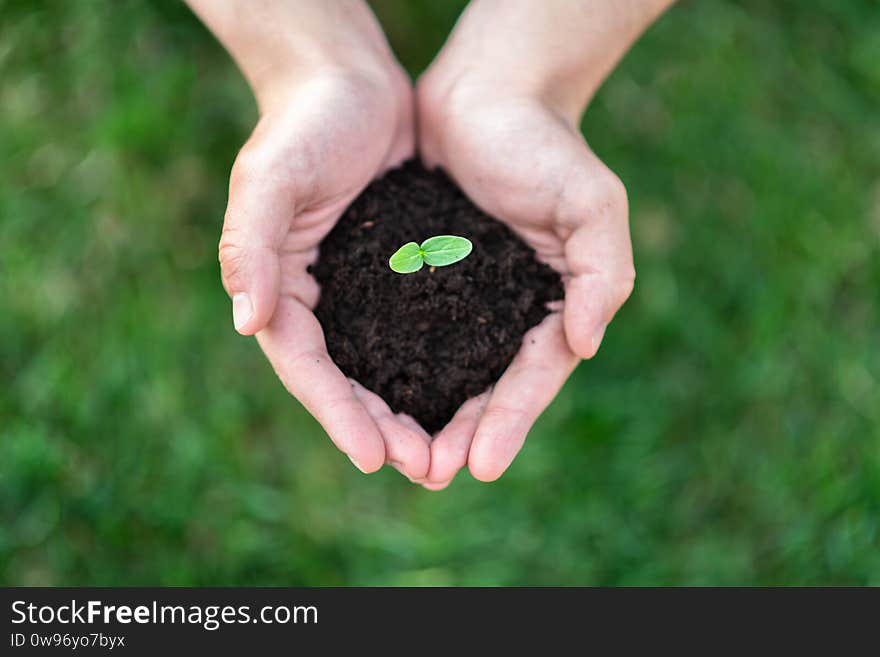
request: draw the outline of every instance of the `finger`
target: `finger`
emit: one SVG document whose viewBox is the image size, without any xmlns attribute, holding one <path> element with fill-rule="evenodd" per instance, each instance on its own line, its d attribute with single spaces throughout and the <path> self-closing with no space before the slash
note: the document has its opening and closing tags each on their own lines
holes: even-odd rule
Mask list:
<svg viewBox="0 0 880 657">
<path fill-rule="evenodd" d="M 356 382 L 352 382 L 352 390 L 376 423 L 382 435 L 385 445 L 386 462 L 417 484 L 427 475 L 430 465 L 430 436 L 411 418 L 401 414 L 396 416 L 383 399 Z"/>
<path fill-rule="evenodd" d="M 408 427 L 417 433 L 427 444 L 431 444 L 431 437 L 413 417 L 403 413 L 399 413 L 394 416 L 405 426 Z"/>
<path fill-rule="evenodd" d="M 414 155 L 415 149 L 415 135 L 413 129 L 415 108 L 411 81 L 407 75 L 401 74 L 395 83 L 398 87 L 399 98 L 398 105 L 399 118 L 397 131 L 385 160 L 384 169 L 395 168 Z"/>
<path fill-rule="evenodd" d="M 284 385 L 322 425 L 336 446 L 343 452 L 364 472 L 375 472 L 385 463 L 385 445 L 378 427 L 354 392 L 351 384 L 329 357 L 321 327 L 314 315 L 298 300 L 288 295 L 279 299 L 275 313 L 267 327 L 257 334 L 257 339 Z"/>
<path fill-rule="evenodd" d="M 219 257 L 223 283 L 233 302 L 233 318 L 235 329 L 243 335 L 252 335 L 264 327 L 272 316 L 279 294 L 280 269 L 279 249 L 288 230 L 295 210 L 295 205 L 291 182 L 270 169 L 268 157 L 260 154 L 260 148 L 247 144 L 236 160 L 230 178 L 229 198 L 219 248 Z"/>
<path fill-rule="evenodd" d="M 435 484 L 433 483 L 424 483 L 423 487 L 427 490 L 434 492 L 442 491 L 446 488 L 451 484 L 451 480 L 449 480 L 444 482 Z"/>
<path fill-rule="evenodd" d="M 592 358 L 598 349 L 607 325 L 631 293 L 635 277 L 628 223 L 628 207 L 625 189 L 619 179 L 587 150 L 583 165 L 567 187 L 560 204 L 559 215 L 563 230 L 568 234 L 565 243 L 565 257 L 570 276 L 567 281 L 564 314 L 565 333 L 570 347 L 581 358 Z"/>
<path fill-rule="evenodd" d="M 433 485 L 451 481 L 460 469 L 466 465 L 472 441 L 481 416 L 490 396 L 488 391 L 465 402 L 452 419 L 440 432 L 431 443 L 431 454 L 430 469 L 426 480 Z"/>
<path fill-rule="evenodd" d="M 580 360 L 570 349 L 565 339 L 561 315 L 552 313 L 542 323 L 525 334 L 522 348 L 496 385 L 479 422 L 468 457 L 468 466 L 473 476 L 480 481 L 493 481 L 502 475 L 521 448 L 528 432 L 537 418 L 549 404 Z"/>
<path fill-rule="evenodd" d="M 596 274 L 585 274 L 568 279 L 566 287 L 566 302 L 564 308 L 565 331 L 570 347 L 579 357 L 587 359 L 594 357 L 601 344 L 606 328 L 632 291 L 632 282 L 615 282 Z"/>
<path fill-rule="evenodd" d="M 409 475 L 406 466 L 401 462 L 387 459 L 386 464 L 397 471 L 412 483 L 423 486 L 426 481 L 424 478 L 416 478 Z"/>
</svg>

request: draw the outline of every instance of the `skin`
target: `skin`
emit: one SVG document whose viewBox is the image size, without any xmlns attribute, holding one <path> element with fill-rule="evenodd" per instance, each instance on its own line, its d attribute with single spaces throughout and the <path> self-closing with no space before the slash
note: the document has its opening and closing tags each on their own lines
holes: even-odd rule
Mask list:
<svg viewBox="0 0 880 657">
<path fill-rule="evenodd" d="M 235 330 L 256 337 L 285 387 L 319 420 L 335 444 L 365 473 L 389 464 L 430 490 L 442 490 L 466 464 L 475 478 L 489 482 L 501 476 L 521 448 L 529 429 L 580 361 L 595 355 L 607 325 L 631 292 L 634 280 L 626 192 L 620 180 L 592 153 L 578 129 L 581 114 L 592 95 L 630 45 L 672 0 L 548 0 L 476 0 L 468 6 L 440 54 L 419 80 L 415 95 L 368 7 L 360 1 L 189 0 L 189 4 L 231 53 L 254 90 L 262 118 L 232 167 L 228 205 L 219 249 L 223 283 L 232 300 Z M 312 312 L 320 291 L 305 268 L 316 259 L 318 245 L 348 205 L 371 180 L 414 154 L 416 135 L 421 157 L 428 166 L 442 166 L 481 208 L 508 224 L 563 276 L 567 292 L 562 306 L 526 335 L 522 349 L 493 389 L 465 403 L 449 424 L 433 439 L 410 417 L 392 413 L 383 400 L 343 375 L 328 356 L 322 330 Z"/>
<path fill-rule="evenodd" d="M 219 253 L 223 284 L 232 299 L 235 329 L 243 335 L 254 335 L 284 385 L 322 425 L 335 444 L 362 472 L 374 472 L 388 462 L 412 479 L 424 478 L 430 465 L 429 436 L 410 418 L 394 415 L 380 398 L 348 380 L 330 359 L 320 325 L 312 312 L 319 298 L 319 288 L 305 268 L 317 259 L 318 245 L 348 205 L 371 180 L 414 154 L 413 99 L 410 81 L 395 60 L 374 17 L 364 3 L 350 1 L 190 0 L 190 5 L 229 50 L 253 88 L 260 110 L 260 121 L 233 165 Z"/>
<path fill-rule="evenodd" d="M 554 397 L 580 360 L 595 356 L 610 320 L 632 292 L 635 276 L 629 232 L 627 194 L 622 182 L 593 153 L 579 131 L 581 115 L 599 85 L 638 36 L 671 2 L 664 0 L 595 0 L 590 2 L 510 0 L 477 0 L 468 6 L 440 54 L 418 82 L 419 147 L 426 165 L 443 167 L 481 208 L 507 224 L 537 251 L 538 257 L 560 272 L 565 284 L 565 303 L 525 336 L 521 350 L 491 392 L 467 402 L 431 444 L 431 468 L 424 486 L 434 491 L 444 488 L 465 464 L 476 479 L 489 482 L 501 477 L 521 448 L 529 429 Z"/>
</svg>

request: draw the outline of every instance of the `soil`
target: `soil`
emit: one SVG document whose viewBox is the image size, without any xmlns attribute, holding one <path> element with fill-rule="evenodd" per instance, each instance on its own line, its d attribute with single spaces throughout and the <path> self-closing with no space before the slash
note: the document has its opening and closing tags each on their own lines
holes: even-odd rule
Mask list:
<svg viewBox="0 0 880 657">
<path fill-rule="evenodd" d="M 496 382 L 520 348 L 524 333 L 548 315 L 547 302 L 564 298 L 562 282 L 557 272 L 536 260 L 534 251 L 509 229 L 477 208 L 441 170 L 427 171 L 414 160 L 374 181 L 349 207 L 321 245 L 318 262 L 310 268 L 321 287 L 321 298 L 315 312 L 323 327 L 330 356 L 346 375 L 381 396 L 394 411 L 411 415 L 431 434 L 442 429 L 465 400 L 480 394 Z M 404 243 L 446 233 L 471 239 L 474 252 L 458 263 L 402 275 L 390 270 L 387 259 Z"/>
</svg>

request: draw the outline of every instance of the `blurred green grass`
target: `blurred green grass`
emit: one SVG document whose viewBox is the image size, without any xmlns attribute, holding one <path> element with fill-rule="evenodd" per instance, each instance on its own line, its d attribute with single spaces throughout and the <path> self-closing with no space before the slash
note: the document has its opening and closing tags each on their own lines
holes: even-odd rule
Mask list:
<svg viewBox="0 0 880 657">
<path fill-rule="evenodd" d="M 638 276 L 636 293 L 614 323 L 598 358 L 582 366 L 538 424 L 511 470 L 496 484 L 482 486 L 463 473 L 444 494 L 425 493 L 392 472 L 363 477 L 330 444 L 314 421 L 282 390 L 253 340 L 235 336 L 218 276 L 216 249 L 230 163 L 257 115 L 247 89 L 225 54 L 180 2 L 32 2 L 0 0 L 0 518 L 0 585 L 187 585 L 880 584 L 880 15 L 875 1 L 693 2 L 676 7 L 646 35 L 601 90 L 584 119 L 585 136 L 629 187 Z M 414 75 L 429 63 L 464 2 L 374 2 L 399 57 Z"/>
</svg>

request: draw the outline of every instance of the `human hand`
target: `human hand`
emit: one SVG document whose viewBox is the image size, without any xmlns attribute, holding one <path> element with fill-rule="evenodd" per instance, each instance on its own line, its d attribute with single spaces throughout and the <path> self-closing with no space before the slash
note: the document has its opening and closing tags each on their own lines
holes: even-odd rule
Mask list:
<svg viewBox="0 0 880 657">
<path fill-rule="evenodd" d="M 565 304 L 524 336 L 523 347 L 491 392 L 467 402 L 432 443 L 428 488 L 444 487 L 466 462 L 475 478 L 491 482 L 505 471 L 521 447 L 532 424 L 557 393 L 580 359 L 595 355 L 607 325 L 633 289 L 634 273 L 628 226 L 627 194 L 621 182 L 590 150 L 577 130 L 539 99 L 510 94 L 481 85 L 471 86 L 465 81 L 439 96 L 430 77 L 420 87 L 420 142 L 423 156 L 428 166 L 442 166 L 483 210 L 503 221 L 536 250 L 538 257 L 562 274 L 565 285 Z"/>
<path fill-rule="evenodd" d="M 413 155 L 412 84 L 394 60 L 372 16 L 351 13 L 367 10 L 362 4 L 349 2 L 344 16 L 336 16 L 340 3 L 304 3 L 294 6 L 265 4 L 266 10 L 294 9 L 299 26 L 312 21 L 311 39 L 325 27 L 330 33 L 284 65 L 288 52 L 275 39 L 262 39 L 274 45 L 268 65 L 250 49 L 256 41 L 251 35 L 240 50 L 235 48 L 237 21 L 212 25 L 223 39 L 223 25 L 231 25 L 232 33 L 225 40 L 253 86 L 262 112 L 258 125 L 238 156 L 231 172 L 229 198 L 219 250 L 223 283 L 232 300 L 235 329 L 244 335 L 254 335 L 285 386 L 322 425 L 336 445 L 364 472 L 373 472 L 388 462 L 412 479 L 422 478 L 429 468 L 429 437 L 411 418 L 393 414 L 382 399 L 347 379 L 328 355 L 322 329 L 312 311 L 319 299 L 319 287 L 306 268 L 317 258 L 319 244 L 347 206 L 373 178 Z M 339 20 L 358 20 L 357 29 L 348 30 Z M 273 31 L 281 17 L 275 17 L 265 27 Z M 204 3 L 203 11 L 215 11 L 216 4 Z M 333 51 L 333 43 L 342 43 L 341 51 Z M 308 66 L 303 65 L 304 56 L 313 58 Z"/>
<path fill-rule="evenodd" d="M 466 402 L 431 444 L 431 467 L 424 485 L 431 490 L 443 489 L 466 463 L 476 479 L 489 482 L 501 476 L 523 445 L 527 433 L 582 358 L 591 358 L 599 347 L 608 323 L 631 293 L 635 276 L 629 232 L 627 195 L 622 182 L 592 152 L 578 130 L 580 114 L 588 99 L 640 29 L 630 13 L 622 23 L 612 2 L 596 0 L 592 14 L 578 3 L 474 2 L 463 15 L 444 49 L 416 86 L 420 153 L 427 166 L 442 166 L 479 207 L 504 222 L 537 251 L 537 257 L 557 270 L 565 283 L 565 302 L 524 337 L 523 347 L 492 390 Z M 614 48 L 597 39 L 595 50 L 582 50 L 577 35 L 579 22 L 587 29 L 619 37 Z M 665 6 L 664 0 L 645 0 L 642 28 Z M 574 42 L 565 36 L 573 29 Z"/>
</svg>

